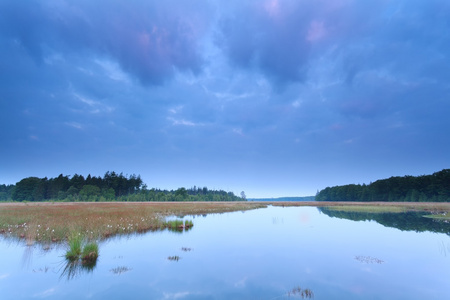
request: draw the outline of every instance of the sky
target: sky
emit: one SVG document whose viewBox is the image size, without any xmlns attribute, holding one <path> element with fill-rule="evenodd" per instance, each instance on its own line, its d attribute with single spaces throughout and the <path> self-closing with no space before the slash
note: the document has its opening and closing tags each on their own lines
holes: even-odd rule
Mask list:
<svg viewBox="0 0 450 300">
<path fill-rule="evenodd" d="M 450 167 L 450 3 L 446 0 L 259 0 L 237 1 L 202 0 L 128 1 L 106 0 L 1 0 L 0 6 L 0 183 L 13 184 L 29 176 L 56 178 L 59 174 L 103 176 L 107 171 L 140 175 L 149 188 L 174 189 L 193 186 L 230 191 L 238 195 L 243 191 L 250 197 L 309 196 L 326 187 L 354 183 L 361 184 L 393 176 L 430 174 Z"/>
</svg>

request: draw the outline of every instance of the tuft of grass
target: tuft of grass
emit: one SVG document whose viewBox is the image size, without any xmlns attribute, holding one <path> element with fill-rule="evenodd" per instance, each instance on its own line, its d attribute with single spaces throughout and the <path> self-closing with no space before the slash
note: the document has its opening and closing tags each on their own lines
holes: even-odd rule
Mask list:
<svg viewBox="0 0 450 300">
<path fill-rule="evenodd" d="M 185 228 L 188 228 L 193 227 L 193 223 L 192 220 L 185 220 L 185 225 L 184 223 Z"/>
<path fill-rule="evenodd" d="M 193 222 L 190 220 L 185 220 L 183 223 L 183 220 L 175 219 L 177 220 L 174 220 L 168 221 L 164 223 L 164 228 L 167 228 L 172 231 L 182 232 L 184 228 L 185 231 L 186 230 L 191 229 L 193 226 Z"/>
<path fill-rule="evenodd" d="M 90 243 L 89 243 L 84 246 L 81 254 L 82 264 L 83 264 L 87 265 L 95 263 L 99 255 L 99 251 L 98 244 L 94 242 Z"/>
<path fill-rule="evenodd" d="M 67 251 L 65 256 L 68 260 L 73 261 L 78 260 L 78 259 L 82 252 L 82 247 L 83 237 L 79 234 L 73 234 L 69 237 L 68 242 L 69 250 Z"/>
<path fill-rule="evenodd" d="M 75 265 L 80 264 L 87 267 L 95 266 L 97 259 L 99 255 L 99 248 L 97 242 L 90 242 L 86 244 L 84 242 L 84 238 L 81 234 L 77 233 L 72 233 L 68 239 L 68 249 L 65 255 L 67 261 Z"/>
</svg>

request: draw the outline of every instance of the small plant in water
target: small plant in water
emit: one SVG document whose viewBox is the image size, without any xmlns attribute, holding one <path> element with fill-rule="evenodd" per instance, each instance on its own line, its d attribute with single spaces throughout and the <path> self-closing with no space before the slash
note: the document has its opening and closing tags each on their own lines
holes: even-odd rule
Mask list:
<svg viewBox="0 0 450 300">
<path fill-rule="evenodd" d="M 188 252 L 192 250 L 192 248 L 184 247 L 182 247 L 181 250 L 185 252 Z"/>
<path fill-rule="evenodd" d="M 66 258 L 69 262 L 77 264 L 81 260 L 81 265 L 91 266 L 95 266 L 99 253 L 98 244 L 95 242 L 88 243 L 83 246 L 83 236 L 80 234 L 72 234 L 68 240 L 69 248 L 65 255 Z"/>
<path fill-rule="evenodd" d="M 299 285 L 298 287 L 291 289 L 293 290 L 288 291 L 287 296 L 290 297 L 300 297 L 303 299 L 310 299 L 314 298 L 314 294 L 312 290 L 307 288 L 308 289 L 302 289 Z"/>
<path fill-rule="evenodd" d="M 117 275 L 119 275 L 123 273 L 127 272 L 131 270 L 132 269 L 125 266 L 120 266 L 115 268 L 114 268 L 109 271 Z"/>
<path fill-rule="evenodd" d="M 84 264 L 89 265 L 95 263 L 99 255 L 98 244 L 93 242 L 93 243 L 86 244 L 83 248 L 83 250 L 81 254 L 82 264 Z"/>
<path fill-rule="evenodd" d="M 362 263 L 370 264 L 377 263 L 375 264 L 380 264 L 384 263 L 384 261 L 374 257 L 368 256 L 355 256 L 355 260 L 356 260 Z"/>
<path fill-rule="evenodd" d="M 193 222 L 190 220 L 185 220 L 185 221 L 177 219 L 178 220 L 174 220 L 168 221 L 164 223 L 164 227 L 167 228 L 172 231 L 182 232 L 184 230 L 186 231 L 192 228 L 193 226 Z"/>
<path fill-rule="evenodd" d="M 83 239 L 81 235 L 76 234 L 72 234 L 70 238 L 69 236 L 68 242 L 69 248 L 65 256 L 68 260 L 73 261 L 78 259 L 81 253 L 82 247 L 82 243 Z"/>
<path fill-rule="evenodd" d="M 179 261 L 180 259 L 180 257 L 175 255 L 176 256 L 170 256 L 169 255 L 168 260 L 173 261 Z"/>
</svg>

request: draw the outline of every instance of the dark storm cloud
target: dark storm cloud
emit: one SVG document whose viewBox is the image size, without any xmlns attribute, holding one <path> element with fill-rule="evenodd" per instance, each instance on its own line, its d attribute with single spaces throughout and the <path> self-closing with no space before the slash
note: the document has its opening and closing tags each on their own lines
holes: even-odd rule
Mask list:
<svg viewBox="0 0 450 300">
<path fill-rule="evenodd" d="M 259 70 L 279 84 L 305 81 L 312 59 L 319 57 L 331 47 L 342 47 L 341 43 L 356 36 L 361 36 L 370 24 L 373 14 L 381 10 L 387 1 L 332 1 L 328 0 L 314 1 L 283 1 L 272 0 L 268 1 L 248 1 L 232 12 L 223 16 L 220 23 L 220 32 L 217 36 L 217 43 L 225 52 L 231 61 L 242 68 L 254 68 Z"/>
<path fill-rule="evenodd" d="M 197 5 L 183 2 L 166 1 L 162 4 L 146 1 L 29 1 L 25 2 L 11 1 L 3 1 L 1 5 L 2 16 L 0 22 L 3 34 L 21 44 L 37 63 L 42 63 L 46 56 L 55 53 L 78 55 L 108 56 L 118 61 L 122 68 L 135 76 L 145 84 L 159 84 L 174 74 L 174 69 L 199 72 L 202 64 L 202 58 L 199 52 L 199 39 L 205 30 L 208 22 L 204 16 L 207 12 L 206 5 L 199 11 Z"/>
</svg>

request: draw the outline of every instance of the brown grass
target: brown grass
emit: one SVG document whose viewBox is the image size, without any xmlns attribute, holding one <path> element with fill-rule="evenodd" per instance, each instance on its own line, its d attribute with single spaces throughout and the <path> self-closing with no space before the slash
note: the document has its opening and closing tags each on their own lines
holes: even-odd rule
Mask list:
<svg viewBox="0 0 450 300">
<path fill-rule="evenodd" d="M 42 202 L 40 203 L 0 203 L 0 233 L 6 237 L 22 238 L 29 244 L 35 241 L 42 242 L 53 242 L 64 241 L 73 233 L 81 233 L 87 240 L 108 238 L 115 235 L 140 233 L 164 228 L 164 217 L 169 216 L 200 215 L 205 214 L 247 210 L 265 207 L 270 204 L 276 206 L 332 206 L 338 209 L 346 209 L 384 211 L 424 211 L 432 213 L 450 213 L 450 203 L 369 202 L 150 202 L 142 203 L 118 202 L 96 203 L 64 203 Z"/>
<path fill-rule="evenodd" d="M 159 203 L 155 202 L 145 203 L 114 202 L 102 203 L 62 203 L 43 202 L 39 203 L 0 203 L 0 233 L 10 237 L 24 238 L 28 241 L 56 242 L 64 240 L 74 232 L 80 233 L 88 239 L 100 239 L 120 234 L 142 233 L 147 231 L 161 229 L 164 225 L 164 217 L 172 215 L 180 216 L 248 210 L 266 206 L 258 203 L 244 202 L 205 202 L 177 203 L 169 202 Z"/>
<path fill-rule="evenodd" d="M 303 206 L 326 207 L 336 207 L 336 209 L 342 208 L 343 209 L 351 209 L 352 207 L 356 210 L 365 210 L 360 207 L 373 208 L 379 211 L 387 211 L 391 210 L 392 212 L 409 211 L 441 212 L 450 212 L 450 202 L 325 202 L 327 201 L 321 202 L 309 202 L 306 201 L 302 202 L 281 202 L 267 203 L 276 206 Z"/>
</svg>

